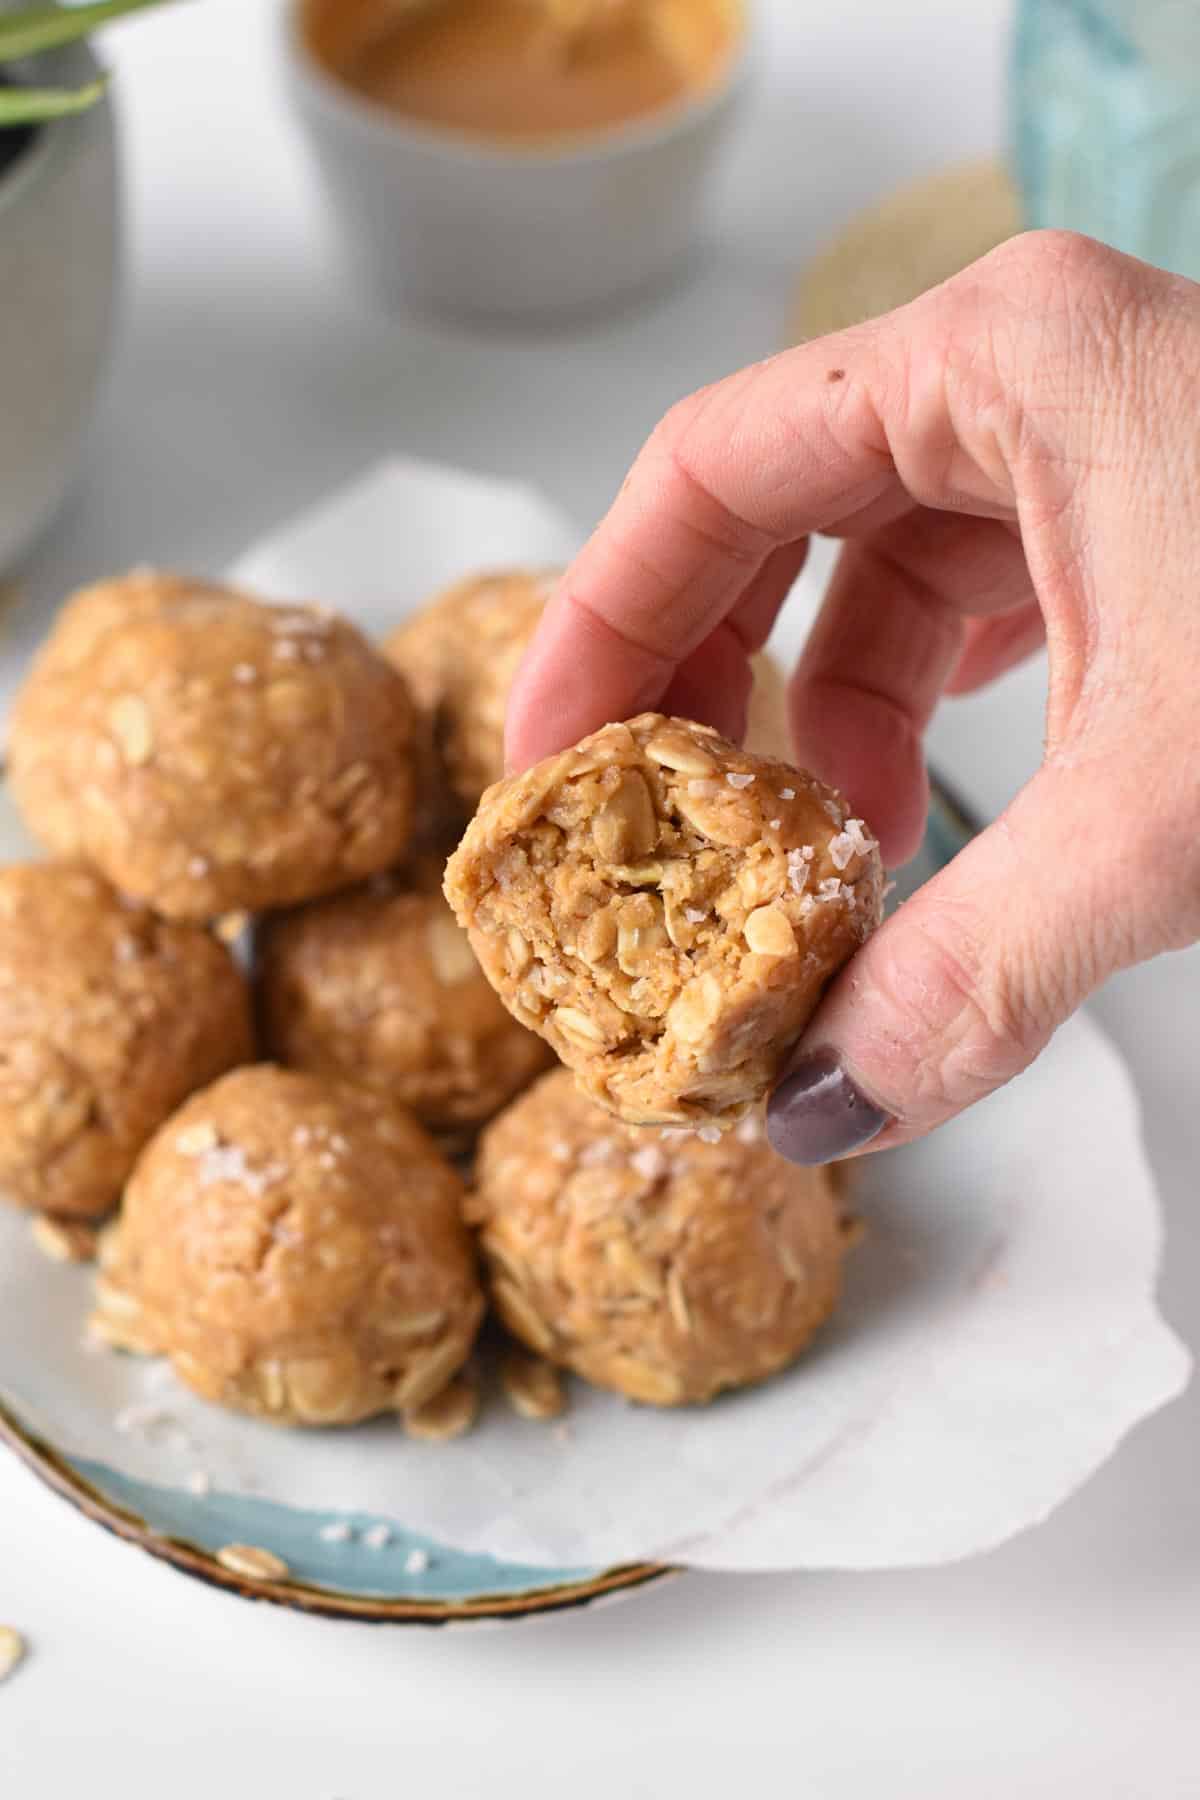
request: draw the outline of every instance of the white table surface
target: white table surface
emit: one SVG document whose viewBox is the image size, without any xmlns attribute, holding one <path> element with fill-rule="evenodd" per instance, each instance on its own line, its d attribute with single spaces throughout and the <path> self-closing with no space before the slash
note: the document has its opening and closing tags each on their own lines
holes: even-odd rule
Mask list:
<svg viewBox="0 0 1200 1800">
<path fill-rule="evenodd" d="M 989 1557 L 959 1567 L 887 1577 L 683 1578 L 606 1609 L 498 1630 L 451 1633 L 346 1627 L 250 1607 L 162 1568 L 88 1524 L 0 1454 L 0 1613 L 31 1638 L 29 1663 L 0 1693 L 0 1795 L 29 1800 L 88 1793 L 138 1800 L 267 1794 L 295 1800 L 368 1800 L 396 1794 L 643 1797 L 779 1791 L 798 1796 L 1180 1796 L 1199 1792 L 1200 1510 L 1195 1503 L 1196 1392 L 1142 1428 L 1094 1482 L 1045 1526 Z M 634 316 L 538 340 L 475 336 L 379 317 L 349 288 L 327 250 L 308 176 L 273 87 L 265 0 L 211 0 L 112 31 L 130 179 L 130 274 L 121 350 L 78 493 L 21 578 L 36 611 L 82 580 L 142 559 L 218 569 L 251 537 L 389 450 L 413 451 L 534 478 L 586 524 L 602 509 L 645 431 L 675 396 L 777 344 L 793 268 L 852 210 L 903 177 L 1002 142 L 1006 12 L 1003 0 L 762 0 L 769 47 L 764 89 L 723 188 L 713 249 L 698 280 Z M 1171 1220 L 1165 1308 L 1186 1339 L 1199 1340 L 1200 962 L 1194 952 L 1123 978 L 1096 1007 L 1131 1061 L 1145 1096 L 1149 1137 Z M 1041 673 L 1033 667 L 981 700 L 948 708 L 935 730 L 936 754 L 981 808 L 997 809 L 1035 764 L 1040 736 Z"/>
</svg>

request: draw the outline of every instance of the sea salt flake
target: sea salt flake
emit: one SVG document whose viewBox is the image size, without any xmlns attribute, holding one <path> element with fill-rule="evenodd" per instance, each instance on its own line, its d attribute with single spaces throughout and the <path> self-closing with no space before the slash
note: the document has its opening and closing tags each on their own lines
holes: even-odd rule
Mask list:
<svg viewBox="0 0 1200 1800">
<path fill-rule="evenodd" d="M 345 1521 L 334 1521 L 320 1528 L 318 1535 L 322 1542 L 338 1544 L 350 1542 L 354 1534 L 351 1525 Z"/>
<path fill-rule="evenodd" d="M 769 821 L 768 828 L 773 831 L 777 831 L 781 829 L 782 825 L 782 820 L 777 818 Z"/>
<path fill-rule="evenodd" d="M 761 1122 L 757 1116 L 749 1115 L 740 1121 L 736 1129 L 736 1137 L 741 1144 L 749 1145 L 761 1142 L 763 1137 Z"/>
<path fill-rule="evenodd" d="M 410 1575 L 420 1575 L 426 1573 L 430 1566 L 430 1558 L 429 1553 L 422 1549 L 416 1547 L 407 1554 L 404 1566 L 405 1572 Z"/>
<path fill-rule="evenodd" d="M 610 1139 L 598 1139 L 586 1145 L 580 1153 L 578 1159 L 580 1167 L 587 1168 L 600 1166 L 611 1162 L 616 1153 L 617 1145 Z"/>
<path fill-rule="evenodd" d="M 260 1195 L 285 1172 L 277 1165 L 268 1165 L 265 1169 L 255 1170 L 249 1164 L 242 1146 L 218 1144 L 205 1150 L 198 1159 L 197 1178 L 202 1188 L 226 1182 L 240 1186 L 254 1196 Z"/>
<path fill-rule="evenodd" d="M 566 1141 L 558 1140 L 550 1146 L 550 1154 L 555 1161 L 566 1163 L 570 1162 L 572 1157 L 571 1147 Z"/>
<path fill-rule="evenodd" d="M 725 777 L 727 784 L 737 790 L 746 790 L 754 783 L 756 778 L 753 773 L 744 773 L 730 772 Z"/>
<path fill-rule="evenodd" d="M 807 884 L 812 857 L 812 851 L 807 847 L 787 851 L 787 870 L 789 885 L 794 893 L 802 894 Z"/>
<path fill-rule="evenodd" d="M 242 662 L 234 665 L 232 672 L 232 677 L 235 682 L 241 685 L 251 685 L 257 680 L 257 672 L 254 665 Z"/>
<path fill-rule="evenodd" d="M 661 1178 L 668 1172 L 669 1164 L 668 1159 L 660 1148 L 654 1145 L 647 1145 L 636 1150 L 630 1157 L 630 1165 L 636 1174 L 646 1180 L 655 1181 Z"/>
<path fill-rule="evenodd" d="M 796 795 L 796 789 L 789 787 L 785 787 L 779 790 L 778 797 L 781 800 L 787 802 L 793 800 Z"/>
<path fill-rule="evenodd" d="M 695 925 L 701 924 L 706 920 L 707 916 L 706 912 L 700 909 L 686 907 L 683 909 L 685 920 L 689 923 Z"/>
<path fill-rule="evenodd" d="M 716 1144 L 721 1141 L 722 1133 L 719 1127 L 715 1125 L 705 1125 L 698 1130 L 697 1135 L 702 1143 L 709 1144 Z"/>
<path fill-rule="evenodd" d="M 205 1470 L 194 1470 L 187 1475 L 185 1482 L 185 1486 L 188 1492 L 197 1497 L 205 1497 L 210 1494 L 212 1487 L 211 1477 Z"/>
<path fill-rule="evenodd" d="M 391 1544 L 393 1537 L 391 1528 L 384 1524 L 379 1524 L 369 1528 L 363 1535 L 362 1541 L 367 1548 L 373 1551 L 383 1550 Z"/>
<path fill-rule="evenodd" d="M 820 902 L 827 903 L 840 901 L 845 897 L 852 897 L 853 889 L 844 884 L 837 876 L 822 880 L 818 885 L 815 898 Z"/>
</svg>

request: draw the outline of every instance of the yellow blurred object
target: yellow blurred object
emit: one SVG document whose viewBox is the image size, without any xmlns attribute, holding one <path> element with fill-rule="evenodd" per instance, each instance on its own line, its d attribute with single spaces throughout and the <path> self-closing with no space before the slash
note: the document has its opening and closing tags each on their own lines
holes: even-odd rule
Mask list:
<svg viewBox="0 0 1200 1800">
<path fill-rule="evenodd" d="M 803 273 L 790 323 L 790 341 L 799 342 L 852 326 L 909 302 L 956 273 L 1023 228 L 1016 188 L 1003 165 L 993 160 L 971 162 L 908 185 L 856 217 L 845 230 Z"/>
</svg>

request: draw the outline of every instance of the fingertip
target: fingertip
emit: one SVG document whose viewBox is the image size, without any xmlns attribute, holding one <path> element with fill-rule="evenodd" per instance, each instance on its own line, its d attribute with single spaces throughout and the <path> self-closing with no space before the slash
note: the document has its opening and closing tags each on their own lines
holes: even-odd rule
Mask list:
<svg viewBox="0 0 1200 1800">
<path fill-rule="evenodd" d="M 782 1158 L 801 1166 L 820 1166 L 842 1160 L 870 1145 L 893 1122 L 886 1112 L 869 1100 L 841 1063 L 834 1050 L 825 1049 L 806 1052 L 795 1059 L 770 1098 L 767 1113 L 767 1134 L 770 1145 Z"/>
</svg>

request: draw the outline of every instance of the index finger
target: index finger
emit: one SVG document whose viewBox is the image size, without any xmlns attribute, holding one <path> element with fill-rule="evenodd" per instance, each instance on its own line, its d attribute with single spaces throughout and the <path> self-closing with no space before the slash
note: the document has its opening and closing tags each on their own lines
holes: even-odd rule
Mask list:
<svg viewBox="0 0 1200 1800">
<path fill-rule="evenodd" d="M 856 529 L 897 515 L 914 501 L 1010 517 L 1014 500 L 1001 457 L 971 455 L 959 441 L 949 375 L 957 350 L 971 344 L 979 311 L 977 287 L 952 283 L 893 315 L 806 345 L 735 375 L 677 405 L 651 436 L 606 518 L 565 576 L 514 684 L 509 709 L 508 750 L 511 765 L 520 768 L 606 723 L 658 705 L 680 665 L 726 621 L 732 621 L 771 555 L 815 531 Z M 990 328 L 1005 303 L 1001 282 L 990 297 Z"/>
</svg>

